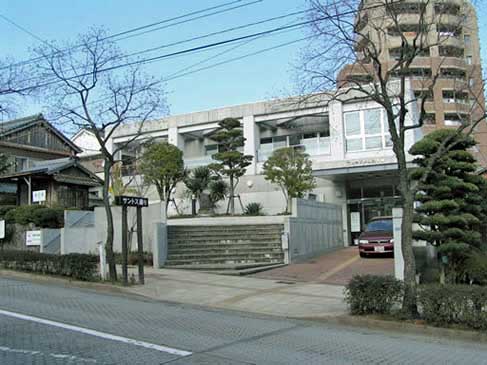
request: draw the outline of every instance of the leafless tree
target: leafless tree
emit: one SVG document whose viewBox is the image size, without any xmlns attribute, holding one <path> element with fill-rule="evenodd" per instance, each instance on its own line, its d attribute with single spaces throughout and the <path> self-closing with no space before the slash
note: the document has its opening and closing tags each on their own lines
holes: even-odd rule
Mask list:
<svg viewBox="0 0 487 365">
<path fill-rule="evenodd" d="M 485 102 L 479 67 L 469 66 L 465 59 L 459 41 L 471 23 L 473 7 L 468 2 L 456 1 L 451 2 L 392 0 L 309 0 L 310 12 L 310 31 L 313 38 L 303 52 L 299 68 L 304 92 L 328 92 L 331 98 L 351 98 L 376 102 L 384 109 L 393 149 L 397 160 L 400 192 L 403 206 L 402 231 L 402 251 L 405 263 L 404 271 L 405 291 L 403 309 L 413 315 L 417 314 L 416 295 L 416 270 L 412 244 L 412 229 L 415 188 L 409 177 L 407 154 L 406 135 L 415 129 L 425 127 L 434 121 L 431 113 L 440 100 L 432 99 L 445 84 L 450 88 L 455 107 L 451 113 L 456 115 L 455 122 L 458 133 L 472 134 L 479 128 L 485 129 Z M 445 152 L 449 141 L 445 142 L 431 162 L 431 166 Z M 417 110 L 417 117 L 412 117 L 412 124 L 407 122 L 411 117 L 411 110 Z M 470 29 L 473 38 L 477 36 L 477 29 Z M 411 87 L 414 91 L 414 95 L 409 91 Z"/>
<path fill-rule="evenodd" d="M 35 90 L 35 83 L 30 82 L 29 85 L 34 87 L 26 88 L 27 82 L 27 77 L 25 76 L 29 71 L 26 65 L 17 64 L 13 59 L 9 58 L 0 60 L 0 117 L 12 117 L 17 109 L 18 109 L 19 103 L 18 97 L 32 94 Z"/>
<path fill-rule="evenodd" d="M 40 76 L 44 80 L 43 87 L 51 109 L 57 112 L 56 119 L 59 123 L 65 123 L 78 129 L 85 128 L 93 132 L 99 144 L 104 163 L 103 201 L 107 219 L 107 233 L 105 246 L 111 281 L 115 281 L 117 277 L 113 248 L 113 219 L 109 194 L 111 170 L 118 159 L 120 152 L 139 137 L 146 121 L 167 112 L 166 101 L 161 80 L 143 73 L 141 63 L 128 58 L 112 41 L 106 39 L 106 32 L 102 29 L 94 29 L 81 36 L 75 42 L 51 47 L 41 47 L 35 51 L 42 59 L 38 65 Z M 111 139 L 119 128 L 131 124 L 134 128 L 130 139 L 116 145 L 112 145 Z M 63 50 L 53 53 L 53 48 Z"/>
</svg>

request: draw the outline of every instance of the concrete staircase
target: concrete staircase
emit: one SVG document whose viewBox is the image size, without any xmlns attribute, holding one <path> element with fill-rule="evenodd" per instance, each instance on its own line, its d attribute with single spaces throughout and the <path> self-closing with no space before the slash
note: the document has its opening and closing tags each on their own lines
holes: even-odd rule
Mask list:
<svg viewBox="0 0 487 365">
<path fill-rule="evenodd" d="M 265 224 L 261 225 L 251 225 L 175 226 L 168 226 L 168 257 L 165 267 L 205 270 L 237 275 L 241 275 L 255 272 L 272 267 L 283 264 L 284 256 L 281 243 L 281 238 L 283 226 L 279 224 Z"/>
</svg>

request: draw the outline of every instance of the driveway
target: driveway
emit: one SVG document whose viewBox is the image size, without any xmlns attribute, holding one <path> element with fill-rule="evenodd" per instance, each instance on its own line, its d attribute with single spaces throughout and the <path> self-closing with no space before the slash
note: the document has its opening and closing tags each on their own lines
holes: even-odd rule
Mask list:
<svg viewBox="0 0 487 365">
<path fill-rule="evenodd" d="M 282 280 L 331 284 L 338 285 L 346 285 L 354 275 L 364 274 L 383 275 L 394 275 L 394 259 L 387 257 L 380 257 L 360 258 L 358 251 L 358 247 L 354 246 L 337 250 L 299 264 L 293 264 L 283 267 L 255 274 L 254 277 L 278 280 Z"/>
</svg>

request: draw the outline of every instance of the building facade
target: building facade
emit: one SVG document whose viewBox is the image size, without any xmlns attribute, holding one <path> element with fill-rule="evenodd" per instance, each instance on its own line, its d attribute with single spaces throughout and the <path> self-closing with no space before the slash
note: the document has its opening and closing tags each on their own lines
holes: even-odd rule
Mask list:
<svg viewBox="0 0 487 365">
<path fill-rule="evenodd" d="M 139 137 L 117 157 L 127 166 L 134 162 L 141 153 L 144 141 L 167 141 L 183 150 L 185 167 L 192 168 L 214 162 L 212 155 L 218 151 L 218 146 L 211 136 L 217 130 L 219 121 L 228 117 L 240 119 L 245 139 L 243 153 L 253 156 L 252 164 L 248 167 L 246 175 L 240 180 L 237 190 L 244 206 L 252 201 L 262 203 L 265 214 L 275 214 L 283 212 L 286 204 L 283 194 L 278 187 L 267 182 L 262 175 L 263 164 L 274 150 L 284 147 L 302 148 L 310 156 L 317 186 L 306 198 L 340 205 L 343 210 L 345 242 L 350 243 L 371 217 L 382 215 L 390 215 L 398 200 L 396 161 L 392 150 L 384 111 L 374 102 L 359 102 L 352 100 L 332 101 L 325 95 L 316 95 L 303 102 L 301 98 L 294 98 L 234 106 L 187 114 L 171 116 L 160 120 L 145 123 Z M 110 141 L 112 146 L 131 140 L 140 128 L 136 124 L 117 129 Z M 178 186 L 176 196 L 179 210 L 189 214 L 191 205 L 183 186 Z M 411 130 L 407 136 L 407 150 L 420 136 L 418 130 Z M 408 123 L 412 123 L 417 114 L 417 110 L 410 110 Z M 150 200 L 159 200 L 153 189 L 149 194 Z M 225 209 L 225 202 L 219 207 L 222 213 Z"/>
<path fill-rule="evenodd" d="M 361 78 L 365 83 L 373 80 L 375 71 L 367 54 L 373 47 L 384 70 L 392 70 L 407 49 L 407 45 L 413 45 L 417 53 L 411 65 L 407 67 L 407 76 L 410 77 L 415 96 L 418 101 L 425 99 L 425 108 L 426 116 L 423 131 L 427 133 L 438 128 L 457 127 L 463 123 L 471 123 L 485 115 L 485 102 L 480 53 L 480 45 L 476 10 L 469 0 L 446 0 L 438 1 L 416 0 L 405 0 L 392 3 L 381 0 L 363 0 L 355 21 L 355 32 L 357 36 L 356 53 L 357 59 L 356 63 L 348 65 L 342 70 L 338 77 L 340 85 Z M 487 121 L 483 120 L 476 128 L 474 135 L 478 143 L 476 157 L 483 166 L 487 166 Z"/>
</svg>

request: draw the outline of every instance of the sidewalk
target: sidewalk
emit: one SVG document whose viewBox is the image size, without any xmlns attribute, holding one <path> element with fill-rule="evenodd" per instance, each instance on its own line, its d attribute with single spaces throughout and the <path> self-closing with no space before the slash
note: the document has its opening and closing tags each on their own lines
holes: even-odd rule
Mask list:
<svg viewBox="0 0 487 365">
<path fill-rule="evenodd" d="M 146 268 L 145 277 L 147 283 L 143 286 L 134 286 L 123 289 L 127 292 L 154 299 L 188 304 L 201 305 L 213 308 L 219 308 L 243 311 L 261 314 L 300 318 L 338 316 L 346 313 L 346 305 L 343 300 L 343 286 L 322 284 L 281 282 L 274 280 L 218 275 L 201 272 L 171 269 L 158 269 Z"/>
</svg>

